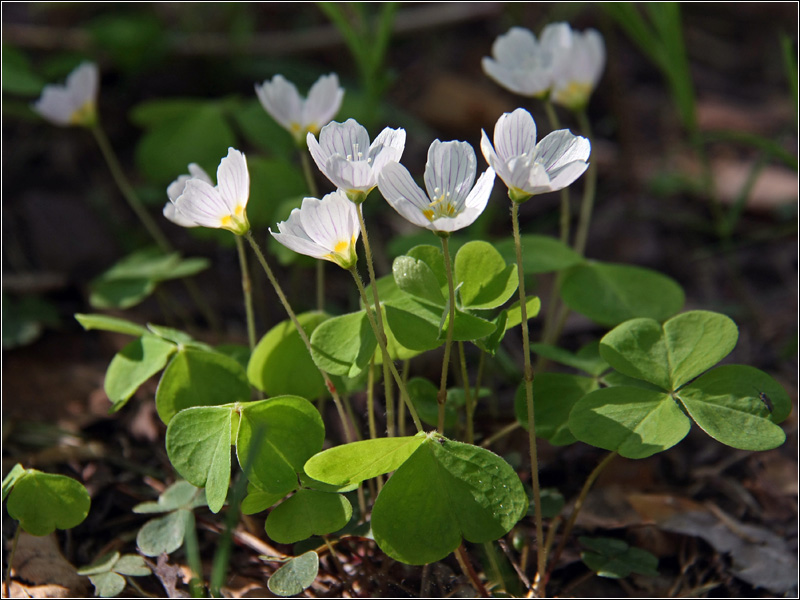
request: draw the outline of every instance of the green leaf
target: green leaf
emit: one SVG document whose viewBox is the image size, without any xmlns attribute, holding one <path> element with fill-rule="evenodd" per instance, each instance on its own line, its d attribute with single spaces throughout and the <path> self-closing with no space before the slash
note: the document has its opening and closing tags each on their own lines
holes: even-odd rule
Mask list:
<svg viewBox="0 0 800 600">
<path fill-rule="evenodd" d="M 107 598 L 117 596 L 125 589 L 126 581 L 124 577 L 114 572 L 106 572 L 88 576 L 95 589 L 95 596 Z"/>
<path fill-rule="evenodd" d="M 423 261 L 410 256 L 399 256 L 394 261 L 392 265 L 393 276 L 398 287 L 403 291 L 422 300 L 432 303 L 437 306 L 443 306 L 445 301 L 436 276 L 430 267 Z"/>
<path fill-rule="evenodd" d="M 508 265 L 493 245 L 483 241 L 471 241 L 460 248 L 454 260 L 454 285 L 459 288 L 459 295 L 463 309 L 493 309 L 503 304 L 517 291 L 518 281 L 516 262 Z"/>
<path fill-rule="evenodd" d="M 601 339 L 600 353 L 609 364 L 623 374 L 650 382 L 667 390 L 675 390 L 717 363 L 734 349 L 738 336 L 738 331 L 734 322 L 724 315 L 706 311 L 691 311 L 672 318 L 662 325 L 651 319 L 634 319 L 621 324 Z"/>
<path fill-rule="evenodd" d="M 252 464 L 249 479 L 265 492 L 287 494 L 298 487 L 298 476 L 307 460 L 322 449 L 325 435 L 324 425 L 320 414 L 310 402 L 297 396 L 283 396 L 245 404 L 242 408 L 237 440 L 237 454 L 240 465 Z M 258 436 L 262 441 L 257 449 L 251 446 Z"/>
<path fill-rule="evenodd" d="M 141 503 L 133 507 L 133 512 L 139 514 L 167 512 L 181 508 L 193 509 L 198 506 L 202 506 L 206 505 L 204 490 L 193 485 L 187 481 L 179 480 L 168 487 L 159 497 L 157 502 L 147 502 Z"/>
<path fill-rule="evenodd" d="M 159 416 L 164 423 L 168 424 L 175 414 L 184 409 L 197 406 L 212 406 L 249 401 L 251 392 L 246 373 L 242 366 L 234 359 L 219 353 L 192 349 L 181 349 L 173 358 L 163 373 L 156 392 L 156 406 Z"/>
<path fill-rule="evenodd" d="M 196 343 L 190 335 L 182 331 L 173 328 L 147 323 L 147 329 L 153 334 L 163 339 L 180 345 L 187 344 L 194 344 Z"/>
<path fill-rule="evenodd" d="M 534 377 L 533 386 L 534 410 L 537 437 L 546 439 L 556 446 L 567 445 L 577 441 L 569 428 L 570 412 L 575 404 L 588 393 L 598 388 L 598 384 L 594 379 L 575 375 L 556 373 L 543 373 Z M 526 391 L 524 383 L 518 387 L 515 397 L 515 414 L 522 427 L 528 430 L 528 417 Z"/>
<path fill-rule="evenodd" d="M 586 565 L 600 577 L 617 578 L 622 578 L 634 573 L 650 576 L 658 576 L 658 559 L 649 552 L 636 548 L 630 547 L 626 542 L 612 538 L 594 538 L 580 537 L 578 541 L 589 550 L 581 553 L 581 558 Z"/>
<path fill-rule="evenodd" d="M 664 333 L 671 371 L 672 389 L 676 389 L 718 363 L 733 350 L 738 339 L 738 329 L 735 323 L 725 315 L 707 311 L 692 311 L 675 316 L 664 324 Z"/>
<path fill-rule="evenodd" d="M 668 393 L 633 387 L 620 386 L 600 389 L 590 393 L 577 402 L 570 413 L 569 426 L 572 433 L 579 440 L 594 446 L 617 452 L 627 458 L 645 458 L 674 446 L 686 436 L 690 428 L 690 421 Z"/>
<path fill-rule="evenodd" d="M 268 509 L 274 505 L 286 495 L 283 493 L 272 493 L 264 491 L 259 488 L 251 482 L 248 482 L 247 495 L 242 502 L 240 509 L 242 514 L 249 515 L 256 514 Z"/>
<path fill-rule="evenodd" d="M 319 565 L 318 555 L 312 550 L 300 556 L 293 558 L 280 567 L 268 580 L 269 591 L 279 596 L 291 596 L 299 594 L 309 587 L 317 576 Z"/>
<path fill-rule="evenodd" d="M 127 554 L 120 557 L 113 567 L 114 571 L 123 575 L 132 576 L 146 576 L 151 574 L 151 571 L 141 556 L 131 554 Z"/>
<path fill-rule="evenodd" d="M 665 390 L 672 390 L 669 356 L 665 341 L 661 324 L 653 319 L 639 318 L 629 320 L 615 328 L 603 337 L 600 342 L 600 355 L 616 370 L 628 376 L 647 381 Z"/>
<path fill-rule="evenodd" d="M 17 478 L 7 498 L 7 509 L 10 516 L 19 522 L 21 527 L 28 533 L 35 536 L 43 536 L 52 533 L 56 528 L 64 530 L 73 528 L 82 522 L 88 514 L 91 502 L 86 488 L 79 482 L 69 477 L 41 472 L 33 469 L 28 469 L 25 474 Z"/>
<path fill-rule="evenodd" d="M 438 423 L 438 387 L 425 378 L 419 377 L 414 377 L 409 380 L 406 385 L 409 397 L 417 411 L 421 420 L 431 426 L 436 427 Z M 458 418 L 458 412 L 454 403 L 451 400 L 449 393 L 445 403 L 445 415 L 444 424 L 447 429 L 455 426 Z"/>
<path fill-rule="evenodd" d="M 44 81 L 31 69 L 28 59 L 20 50 L 8 44 L 3 44 L 2 49 L 2 91 L 13 94 L 34 97 L 39 95 L 44 85 Z"/>
<path fill-rule="evenodd" d="M 765 373 L 752 367 L 739 365 L 724 365 L 709 371 L 679 391 L 678 396 L 689 415 L 710 436 L 726 445 L 745 450 L 768 450 L 782 445 L 785 440 L 785 432 L 775 424 L 785 419 L 791 410 L 791 402 L 783 387 Z M 760 397 L 761 392 L 765 393 L 774 407 L 771 413 Z"/>
<path fill-rule="evenodd" d="M 534 274 L 558 271 L 583 262 L 583 257 L 558 239 L 546 236 L 528 234 L 521 236 L 523 270 L 525 274 Z M 516 252 L 513 238 L 507 238 L 493 245 L 508 264 L 516 264 Z"/>
<path fill-rule="evenodd" d="M 302 489 L 270 512 L 265 524 L 265 529 L 268 536 L 277 543 L 289 544 L 304 540 L 314 535 L 322 536 L 339 530 L 346 525 L 352 515 L 352 507 L 349 501 L 341 494 L 321 492 L 314 490 Z"/>
<path fill-rule="evenodd" d="M 305 345 L 290 320 L 285 320 L 273 327 L 258 343 L 251 356 L 247 369 L 248 379 L 252 385 L 271 396 L 293 394 L 308 398 L 315 398 L 326 392 L 325 384 Z M 307 335 L 311 336 L 316 327 L 330 317 L 324 313 L 316 312 L 310 312 L 298 315 L 298 320 Z"/>
<path fill-rule="evenodd" d="M 322 370 L 333 375 L 339 375 L 351 378 L 359 375 L 368 364 L 377 346 L 377 342 L 365 310 L 355 312 L 331 318 L 323 322 L 312 332 L 311 339 L 312 357 L 316 365 Z"/>
<path fill-rule="evenodd" d="M 424 432 L 414 436 L 365 440 L 331 448 L 310 458 L 305 465 L 305 473 L 316 480 L 333 485 L 342 486 L 372 478 L 395 470 L 407 460 L 426 439 Z"/>
<path fill-rule="evenodd" d="M 180 548 L 183 544 L 186 528 L 189 524 L 192 514 L 188 509 L 179 509 L 164 516 L 148 521 L 139 531 L 137 535 L 137 545 L 142 554 L 146 556 L 159 556 L 164 553 L 169 554 Z"/>
<path fill-rule="evenodd" d="M 167 40 L 163 23 L 154 13 L 135 13 L 128 11 L 124 14 L 102 14 L 91 21 L 87 28 L 94 43 L 112 56 L 115 64 L 127 70 L 135 71 L 143 68 L 149 63 L 155 63 L 160 60 L 167 48 Z"/>
<path fill-rule="evenodd" d="M 81 568 L 77 570 L 77 573 L 84 576 L 95 575 L 111 571 L 114 567 L 120 557 L 120 553 L 115 551 L 105 554 L 89 565 Z"/>
<path fill-rule="evenodd" d="M 609 369 L 609 364 L 599 355 L 599 346 L 598 342 L 593 342 L 580 349 L 576 354 L 560 347 L 541 343 L 535 343 L 531 344 L 531 348 L 536 354 L 553 361 L 579 370 L 594 376 L 598 376 Z"/>
<path fill-rule="evenodd" d="M 145 278 L 129 278 L 131 279 L 96 280 L 90 283 L 90 305 L 96 309 L 126 309 L 136 305 L 153 293 L 157 284 L 153 281 Z"/>
<path fill-rule="evenodd" d="M 522 320 L 521 310 L 519 301 L 517 301 L 508 308 L 507 313 L 507 320 L 505 324 L 505 329 L 506 331 L 521 324 Z M 541 302 L 539 298 L 535 296 L 528 296 L 526 299 L 526 312 L 528 320 L 537 317 L 541 308 Z"/>
<path fill-rule="evenodd" d="M 682 288 L 672 279 L 660 273 L 645 268 L 627 265 L 592 262 L 571 267 L 565 274 L 561 288 L 561 297 L 568 307 L 603 325 L 614 326 L 629 319 L 644 317 L 663 321 L 678 312 L 684 304 L 684 294 Z"/>
<path fill-rule="evenodd" d="M 138 337 L 146 334 L 147 330 L 140 325 L 124 319 L 98 314 L 78 314 L 74 315 L 76 319 L 86 331 L 94 329 L 119 333 L 136 336 Z"/>
<path fill-rule="evenodd" d="M 136 107 L 132 116 L 133 120 L 146 121 L 141 114 L 149 112 L 150 121 L 136 148 L 136 160 L 141 170 L 151 181 L 165 185 L 174 180 L 177 175 L 185 172 L 189 163 L 196 162 L 213 175 L 220 161 L 227 153 L 228 148 L 236 145 L 236 138 L 223 112 L 223 105 L 217 101 L 169 99 L 147 102 Z M 152 117 L 156 110 L 171 117 L 156 121 Z"/>
<path fill-rule="evenodd" d="M 173 466 L 180 475 L 197 487 L 205 487 L 209 509 L 215 513 L 219 512 L 227 496 L 231 470 L 231 445 L 232 407 L 195 407 L 185 409 L 174 415 L 167 426 L 166 443 L 167 454 Z"/>
<path fill-rule="evenodd" d="M 528 500 L 518 476 L 510 466 L 498 456 L 482 448 L 435 436 L 425 438 L 415 452 L 405 461 L 382 489 L 373 507 L 372 522 L 374 539 L 385 553 L 396 560 L 409 564 L 425 564 L 443 559 L 462 543 L 462 538 L 474 543 L 488 542 L 505 535 L 527 511 Z"/>
<path fill-rule="evenodd" d="M 9 472 L 3 480 L 2 485 L 2 500 L 5 501 L 11 490 L 18 480 L 22 478 L 27 473 L 26 469 L 21 464 L 17 463 Z"/>
<path fill-rule="evenodd" d="M 448 294 L 448 284 L 443 253 L 440 247 L 427 244 L 423 244 L 412 247 L 404 254 L 426 264 L 434 275 L 438 284 L 439 289 L 442 296 L 442 303 Z M 451 237 L 451 250 L 457 245 Z"/>
<path fill-rule="evenodd" d="M 124 406 L 137 389 L 147 380 L 164 368 L 169 358 L 176 350 L 175 345 L 152 335 L 147 334 L 132 341 L 114 356 L 106 372 L 104 387 L 107 395 L 113 404 L 111 409 L 113 413 Z"/>
<path fill-rule="evenodd" d="M 256 98 L 239 101 L 237 109 L 232 112 L 232 116 L 238 125 L 238 129 L 249 144 L 265 152 L 279 156 L 285 159 L 291 159 L 296 152 L 296 146 L 292 137 L 266 112 L 261 104 Z"/>
</svg>

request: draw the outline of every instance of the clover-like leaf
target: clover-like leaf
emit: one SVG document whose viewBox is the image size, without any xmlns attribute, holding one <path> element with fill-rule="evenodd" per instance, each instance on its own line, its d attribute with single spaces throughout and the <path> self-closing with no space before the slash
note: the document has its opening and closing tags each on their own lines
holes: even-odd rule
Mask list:
<svg viewBox="0 0 800 600">
<path fill-rule="evenodd" d="M 598 447 L 617 452 L 627 458 L 644 458 L 672 447 L 685 437 L 689 431 L 691 423 L 670 394 L 665 392 L 648 390 L 636 387 L 619 386 L 597 390 L 586 395 L 575 404 L 570 414 L 569 427 L 573 435 L 579 440 Z"/>
<path fill-rule="evenodd" d="M 175 414 L 186 408 L 201 406 L 211 406 L 250 401 L 250 388 L 246 372 L 236 360 L 221 353 L 190 348 L 182 348 L 172 359 L 162 375 L 156 394 L 156 408 L 162 421 L 167 425 Z"/>
<path fill-rule="evenodd" d="M 652 383 L 668 391 L 673 391 L 716 364 L 734 348 L 738 337 L 738 331 L 734 322 L 723 314 L 706 311 L 691 311 L 671 318 L 662 325 L 652 319 L 632 319 L 616 327 L 600 341 L 600 354 L 612 367 L 626 375 Z"/>
<path fill-rule="evenodd" d="M 305 463 L 305 473 L 316 480 L 333 485 L 342 486 L 366 480 L 395 470 L 407 460 L 426 439 L 424 432 L 411 437 L 380 438 L 351 443 L 331 448 L 312 457 Z"/>
<path fill-rule="evenodd" d="M 269 579 L 268 586 L 271 592 L 279 596 L 292 596 L 301 593 L 313 583 L 317 575 L 319 567 L 318 555 L 312 550 L 288 561 L 277 570 Z"/>
<path fill-rule="evenodd" d="M 570 247 L 559 240 L 548 236 L 526 234 L 521 236 L 521 244 L 523 268 L 525 274 L 534 274 L 558 271 L 583 262 L 584 258 Z M 516 263 L 516 252 L 513 238 L 507 238 L 496 243 L 494 247 L 498 250 L 507 263 Z"/>
<path fill-rule="evenodd" d="M 137 533 L 137 545 L 142 554 L 149 556 L 159 556 L 164 553 L 169 554 L 175 551 L 183 545 L 186 529 L 194 524 L 194 519 L 191 510 L 180 508 L 161 517 L 149 520 Z"/>
<path fill-rule="evenodd" d="M 557 446 L 571 444 L 577 440 L 569 428 L 570 413 L 574 405 L 587 394 L 598 388 L 597 382 L 593 378 L 561 373 L 543 373 L 535 376 L 533 383 L 533 392 L 536 435 Z M 523 428 L 528 429 L 528 416 L 525 384 L 519 386 L 515 396 L 515 414 Z"/>
<path fill-rule="evenodd" d="M 373 536 L 382 550 L 396 560 L 409 564 L 424 564 L 441 560 L 460 545 L 463 539 L 476 543 L 492 541 L 507 533 L 526 512 L 528 500 L 518 476 L 510 466 L 498 456 L 482 448 L 445 439 L 434 434 L 425 438 L 413 454 L 401 465 L 383 488 L 374 505 L 372 516 Z"/>
<path fill-rule="evenodd" d="M 232 407 L 197 407 L 185 409 L 176 414 L 170 421 L 167 429 L 166 442 L 167 453 L 172 464 L 178 473 L 193 485 L 206 488 L 206 497 L 210 510 L 215 513 L 221 509 L 227 496 L 231 470 L 231 447 Z"/>
<path fill-rule="evenodd" d="M 273 327 L 259 342 L 253 352 L 247 368 L 247 373 L 250 383 L 260 390 L 271 396 L 293 394 L 308 398 L 315 398 L 326 392 L 325 383 L 292 322 L 286 319 Z M 317 312 L 298 314 L 298 321 L 308 336 L 313 335 L 313 331 L 323 322 L 329 318 L 325 313 Z"/>
<path fill-rule="evenodd" d="M 236 445 L 237 454 L 240 465 L 252 464 L 248 476 L 259 488 L 266 492 L 285 495 L 298 487 L 298 474 L 302 472 L 306 461 L 322 449 L 325 431 L 321 416 L 314 406 L 307 399 L 295 396 L 282 396 L 242 405 Z M 254 447 L 260 438 L 259 446 Z"/>
<path fill-rule="evenodd" d="M 642 317 L 663 321 L 678 312 L 684 304 L 684 293 L 681 287 L 672 279 L 658 272 L 636 266 L 593 262 L 573 266 L 566 271 L 561 285 L 561 296 L 567 306 L 596 322 L 604 325 L 613 326 L 630 319 Z"/>
<path fill-rule="evenodd" d="M 107 395 L 112 402 L 111 412 L 115 412 L 122 408 L 139 387 L 146 381 L 165 367 L 169 358 L 176 350 L 176 345 L 153 335 L 147 334 L 132 341 L 116 354 L 109 365 L 106 374 L 104 386 Z"/>
<path fill-rule="evenodd" d="M 580 537 L 579 542 L 588 550 L 581 553 L 581 558 L 586 565 L 600 577 L 615 578 L 622 578 L 634 573 L 650 576 L 658 576 L 658 559 L 650 553 L 638 548 L 631 547 L 624 541 L 612 538 L 596 538 Z"/>
<path fill-rule="evenodd" d="M 458 288 L 463 309 L 493 309 L 505 303 L 514 293 L 518 286 L 516 262 L 508 265 L 493 245 L 483 241 L 471 241 L 460 248 L 454 260 L 454 283 Z"/>
<path fill-rule="evenodd" d="M 394 278 L 397 285 L 401 290 L 418 298 L 438 306 L 444 306 L 445 298 L 440 288 L 439 283 L 432 269 L 423 261 L 407 255 L 403 255 L 396 258 L 393 262 L 392 269 Z"/>
<path fill-rule="evenodd" d="M 157 513 L 169 512 L 181 508 L 193 509 L 197 507 L 206 505 L 205 494 L 204 490 L 191 484 L 187 481 L 179 480 L 168 487 L 160 494 L 157 502 L 147 502 L 141 503 L 133 507 L 133 512 L 138 514 Z"/>
<path fill-rule="evenodd" d="M 608 363 L 600 356 L 599 349 L 599 343 L 595 341 L 581 348 L 576 354 L 560 347 L 541 343 L 535 343 L 531 344 L 531 350 L 543 357 L 558 363 L 577 369 L 594 376 L 598 376 L 609 369 Z"/>
<path fill-rule="evenodd" d="M 311 354 L 316 365 L 325 372 L 335 375 L 339 375 L 351 378 L 359 375 L 369 362 L 377 346 L 377 342 L 365 310 L 360 311 L 331 318 L 320 324 L 311 335 Z"/>
<path fill-rule="evenodd" d="M 791 409 L 791 401 L 782 386 L 764 372 L 752 367 L 740 365 L 723 365 L 708 372 L 680 390 L 677 395 L 690 417 L 710 436 L 726 445 L 745 450 L 766 450 L 778 447 L 785 441 L 785 432 L 776 425 L 787 417 Z M 773 408 L 769 409 L 761 398 L 762 393 L 767 395 Z"/>
<path fill-rule="evenodd" d="M 46 473 L 29 468 L 21 477 L 17 471 L 16 480 L 6 498 L 8 514 L 19 522 L 20 526 L 31 535 L 42 536 L 52 533 L 56 528 L 64 530 L 73 528 L 82 522 L 88 514 L 91 502 L 88 492 L 82 484 L 74 479 L 61 475 Z"/>
<path fill-rule="evenodd" d="M 344 495 L 306 489 L 302 489 L 271 511 L 265 523 L 265 529 L 268 536 L 277 543 L 288 544 L 304 540 L 314 535 L 325 535 L 338 530 L 345 526 L 352 515 L 352 506 Z"/>
<path fill-rule="evenodd" d="M 102 314 L 78 314 L 74 315 L 75 319 L 79 322 L 84 329 L 88 331 L 94 329 L 126 334 L 139 337 L 147 333 L 147 330 L 142 326 L 127 320 Z"/>
</svg>

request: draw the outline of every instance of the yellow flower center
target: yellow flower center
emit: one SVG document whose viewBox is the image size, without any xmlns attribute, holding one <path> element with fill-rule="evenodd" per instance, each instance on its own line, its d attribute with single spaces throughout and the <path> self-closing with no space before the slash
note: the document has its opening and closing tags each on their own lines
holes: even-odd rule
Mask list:
<svg viewBox="0 0 800 600">
<path fill-rule="evenodd" d="M 578 110 L 584 107 L 587 103 L 592 91 L 592 87 L 590 83 L 584 82 L 573 81 L 565 87 L 553 92 L 553 101 L 558 104 L 562 105 L 572 110 Z"/>
<path fill-rule="evenodd" d="M 350 240 L 340 240 L 335 244 L 332 252 L 324 256 L 324 258 L 337 264 L 343 268 L 348 269 L 355 264 L 357 260 L 357 256 L 355 252 L 356 236 L 355 233 Z"/>
<path fill-rule="evenodd" d="M 96 119 L 96 109 L 94 100 L 90 99 L 72 113 L 70 117 L 70 125 L 88 126 L 93 124 Z"/>
<path fill-rule="evenodd" d="M 447 217 L 453 218 L 456 213 L 456 209 L 449 199 L 450 193 L 446 192 L 437 199 L 429 203 L 428 208 L 422 210 L 423 215 L 431 222 L 438 218 Z M 438 189 L 434 191 L 438 193 Z"/>
</svg>

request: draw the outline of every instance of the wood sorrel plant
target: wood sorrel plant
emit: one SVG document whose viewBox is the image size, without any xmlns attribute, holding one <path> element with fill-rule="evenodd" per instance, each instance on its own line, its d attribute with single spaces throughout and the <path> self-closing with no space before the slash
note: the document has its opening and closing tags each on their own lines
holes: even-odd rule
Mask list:
<svg viewBox="0 0 800 600">
<path fill-rule="evenodd" d="M 337 316 L 318 311 L 296 315 L 252 232 L 247 215 L 250 182 L 245 155 L 232 147 L 220 164 L 216 182 L 194 165 L 169 188 L 164 215 L 180 225 L 229 229 L 238 239 L 251 351 L 202 343 L 178 330 L 99 315 L 77 315 L 83 327 L 130 334 L 134 339 L 111 360 L 104 385 L 116 411 L 123 406 L 146 380 L 162 372 L 154 403 L 167 428 L 166 447 L 173 468 L 191 485 L 204 488 L 206 505 L 216 514 L 225 507 L 234 474 L 232 447 L 249 488 L 240 510 L 250 515 L 270 509 L 265 533 L 276 542 L 288 544 L 341 531 L 354 516 L 369 523 L 373 539 L 388 556 L 407 564 L 428 564 L 454 553 L 479 593 L 486 590 L 470 565 L 464 543 L 490 543 L 509 533 L 528 512 L 530 502 L 518 473 L 502 458 L 474 442 L 472 421 L 483 375 L 462 349 L 470 341 L 484 357 L 496 354 L 509 330 L 521 326 L 523 369 L 515 406 L 520 425 L 528 429 L 537 569 L 534 592 L 544 596 L 547 579 L 563 549 L 589 486 L 613 457 L 643 458 L 677 445 L 694 422 L 718 441 L 739 449 L 762 450 L 779 446 L 785 437 L 778 425 L 791 411 L 787 394 L 769 375 L 746 365 L 716 365 L 734 349 L 739 332 L 727 316 L 707 311 L 680 312 L 684 301 L 682 289 L 670 278 L 643 268 L 590 261 L 583 257 L 594 197 L 594 183 L 588 183 L 574 249 L 561 240 L 522 234 L 519 207 L 535 195 L 565 189 L 589 169 L 591 140 L 560 129 L 538 140 L 533 116 L 521 108 L 499 117 L 492 140 L 483 132 L 480 148 L 489 166 L 479 178 L 476 154 L 468 143 L 435 141 L 430 145 L 422 189 L 399 162 L 405 147 L 405 130 L 385 128 L 371 143 L 367 130 L 351 118 L 343 123 L 312 123 L 304 112 L 275 115 L 299 141 L 305 138 L 312 160 L 337 189 L 320 198 L 309 197 L 270 233 L 283 246 L 350 271 L 362 302 L 355 311 Z M 596 59 L 581 70 L 574 63 L 597 49 L 597 36 L 577 36 L 564 24 L 552 28 L 539 44 L 517 30 L 495 46 L 498 64 L 485 67 L 498 81 L 511 72 L 512 89 L 583 111 L 599 75 Z M 537 463 L 537 436 L 559 446 L 581 441 L 612 452 L 590 476 L 549 560 L 547 539 L 556 540 L 558 525 L 545 526 Z M 362 207 L 375 187 L 402 217 L 440 237 L 441 248 L 423 243 L 392 259 L 392 273 L 377 277 Z M 383 367 L 388 436 L 362 439 L 346 408 L 348 394 L 360 392 L 374 364 Z M 471 226 L 487 205 L 497 175 L 506 185 L 511 203 L 511 235 L 497 243 L 474 239 L 453 250 L 451 234 Z M 249 244 L 289 316 L 257 341 L 244 241 Z M 539 314 L 540 300 L 525 293 L 525 276 L 535 273 L 556 273 L 557 290 L 544 343 L 531 344 L 527 321 Z M 574 354 L 557 346 L 558 322 L 571 309 L 610 329 L 605 336 Z M 272 590 L 293 595 L 311 582 L 319 564 L 316 553 L 286 559 Z M 408 383 L 395 364 L 444 347 L 439 386 L 417 375 Z M 310 400 L 327 393 L 334 399 L 347 443 L 323 450 L 327 423 Z M 391 401 L 394 382 L 416 428 L 415 435 L 394 437 L 399 424 Z M 278 77 L 258 91 L 268 108 L 280 93 L 300 103 L 296 90 Z M 534 373 L 530 351 L 584 373 Z M 594 564 L 615 551 L 613 543 L 584 540 Z M 448 387 L 452 343 L 459 343 L 460 388 Z M 327 98 L 337 105 L 316 113 L 332 120 L 341 98 L 336 80 L 326 80 Z M 459 439 L 455 398 L 462 393 L 467 415 L 464 438 Z M 200 497 L 192 494 L 184 503 L 170 504 L 170 511 L 188 515 Z M 370 283 L 365 288 L 358 270 L 360 237 Z M 375 495 L 365 493 L 363 483 L 378 478 Z M 358 490 L 359 511 L 354 511 L 348 492 Z M 566 47 L 572 61 L 557 54 Z"/>
</svg>

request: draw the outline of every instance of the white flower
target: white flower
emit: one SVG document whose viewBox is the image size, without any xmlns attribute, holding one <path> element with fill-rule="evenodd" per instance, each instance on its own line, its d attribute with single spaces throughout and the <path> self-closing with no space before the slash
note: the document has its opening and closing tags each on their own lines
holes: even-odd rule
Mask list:
<svg viewBox="0 0 800 600">
<path fill-rule="evenodd" d="M 164 215 L 179 225 L 190 227 L 198 226 L 227 229 L 238 235 L 244 235 L 250 228 L 245 209 L 249 198 L 249 175 L 244 154 L 234 148 L 229 148 L 228 155 L 222 159 L 217 171 L 217 187 L 213 186 L 207 174 L 197 166 L 195 172 L 190 165 L 191 176 L 182 181 L 180 177 L 170 185 L 167 192 L 171 202 L 164 208 Z M 179 189 L 183 182 L 183 190 Z"/>
<path fill-rule="evenodd" d="M 551 100 L 572 110 L 582 110 L 586 105 L 592 92 L 601 76 L 605 65 L 605 49 L 603 39 L 599 32 L 590 28 L 582 33 L 570 30 L 569 43 L 566 48 L 560 48 L 555 54 L 555 62 L 553 70 L 553 84 L 551 90 Z"/>
<path fill-rule="evenodd" d="M 46 85 L 43 89 L 41 97 L 32 105 L 32 109 L 45 119 L 56 125 L 65 126 L 75 125 L 90 126 L 94 124 L 97 118 L 96 107 L 99 83 L 99 74 L 97 64 L 86 62 L 77 67 L 67 78 L 65 85 Z"/>
<path fill-rule="evenodd" d="M 277 241 L 296 252 L 317 258 L 331 261 L 348 270 L 357 262 L 356 244 L 360 231 L 357 208 L 340 189 L 325 196 L 321 200 L 314 198 L 305 198 L 300 209 L 294 209 L 286 221 L 278 223 L 279 233 L 270 232 Z"/>
<path fill-rule="evenodd" d="M 571 184 L 586 170 L 591 149 L 589 140 L 573 134 L 566 129 L 553 132 L 536 144 L 536 126 L 531 114 L 520 107 L 513 112 L 502 115 L 495 126 L 493 147 L 486 133 L 482 131 L 481 149 L 487 161 L 507 185 L 512 200 L 519 202 L 526 200 L 533 195 L 559 190 Z"/>
<path fill-rule="evenodd" d="M 213 182 L 207 173 L 198 164 L 192 163 L 188 165 L 189 175 L 181 175 L 167 187 L 167 194 L 169 201 L 165 206 L 163 210 L 164 216 L 168 219 L 179 225 L 186 227 L 192 227 L 196 226 L 195 221 L 186 217 L 176 209 L 175 204 L 177 200 L 183 193 L 187 182 L 191 179 L 196 178 L 204 181 L 213 186 Z"/>
<path fill-rule="evenodd" d="M 568 25 L 560 23 L 549 25 L 543 29 L 540 42 L 530 30 L 514 26 L 505 34 L 497 38 L 492 47 L 493 58 L 484 57 L 482 61 L 483 71 L 500 85 L 513 92 L 524 96 L 541 97 L 547 94 L 553 84 L 553 70 L 556 50 L 568 46 L 570 30 Z"/>
<path fill-rule="evenodd" d="M 281 75 L 275 75 L 271 81 L 266 81 L 260 86 L 256 84 L 256 93 L 264 109 L 283 127 L 293 135 L 298 144 L 302 142 L 308 132 L 315 134 L 335 117 L 341 105 L 345 91 L 340 87 L 337 74 L 329 74 L 318 79 L 310 89 L 307 100 L 301 97 L 295 85 L 287 80 Z"/>
<path fill-rule="evenodd" d="M 474 150 L 468 143 L 455 141 L 445 142 L 434 140 L 429 149 L 424 178 L 427 194 L 415 183 L 407 169 L 398 163 L 392 163 L 385 165 L 379 177 L 379 188 L 383 196 L 398 213 L 416 225 L 427 228 L 435 232 L 452 232 L 472 224 L 485 208 L 494 183 L 495 172 L 491 167 L 484 172 L 473 187 L 476 175 L 476 158 Z"/>
<path fill-rule="evenodd" d="M 318 142 L 312 133 L 308 133 L 306 140 L 312 157 L 320 170 L 335 186 L 345 192 L 350 201 L 361 203 L 377 184 L 379 174 L 386 165 L 398 162 L 404 149 L 406 134 L 404 129 L 396 129 L 385 128 L 371 144 L 366 129 L 351 118 L 344 123 L 332 122 L 321 129 Z"/>
</svg>

